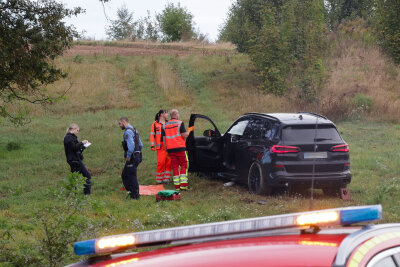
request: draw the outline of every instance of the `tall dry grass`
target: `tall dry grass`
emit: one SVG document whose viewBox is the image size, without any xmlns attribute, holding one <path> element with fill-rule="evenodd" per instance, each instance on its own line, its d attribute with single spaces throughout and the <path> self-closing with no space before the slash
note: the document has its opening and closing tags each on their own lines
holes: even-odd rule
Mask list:
<svg viewBox="0 0 400 267">
<path fill-rule="evenodd" d="M 134 48 L 147 49 L 170 49 L 179 50 L 202 51 L 215 51 L 216 53 L 227 52 L 236 53 L 236 46 L 233 44 L 228 42 L 208 43 L 206 42 L 192 41 L 174 42 L 166 43 L 147 41 L 140 41 L 142 40 L 132 41 L 127 40 L 119 41 L 93 41 L 79 40 L 74 43 L 78 45 L 103 46 L 126 47 Z"/>
<path fill-rule="evenodd" d="M 363 20 L 349 22 L 342 25 L 339 33 L 330 39 L 335 44 L 328 59 L 329 73 L 329 78 L 321 93 L 321 102 L 320 106 L 321 112 L 333 118 L 348 117 L 361 112 L 363 117 L 367 119 L 391 121 L 399 121 L 400 115 L 400 67 L 393 64 L 392 60 L 386 57 L 371 38 L 370 33 L 366 30 Z M 361 107 L 355 106 L 353 100 L 355 96 L 360 94 L 373 101 L 373 105 L 371 109 L 365 110 Z"/>
<path fill-rule="evenodd" d="M 55 96 L 64 95 L 64 99 L 55 103 L 54 105 L 48 105 L 44 110 L 41 106 L 35 105 L 30 105 L 31 114 L 36 116 L 48 112 L 62 114 L 68 114 L 81 113 L 87 111 L 98 112 L 96 111 L 118 108 L 134 108 L 138 107 L 142 104 L 133 96 L 134 92 L 128 88 L 127 80 L 129 76 L 135 74 L 126 69 L 120 68 L 103 60 L 98 60 L 91 63 L 87 57 L 80 63 L 73 62 L 72 58 L 62 58 L 56 63 L 60 66 L 68 73 L 68 77 L 53 84 L 48 87 L 48 91 Z"/>
<path fill-rule="evenodd" d="M 155 78 L 158 85 L 165 97 L 166 101 L 170 103 L 173 106 L 178 108 L 189 105 L 193 102 L 192 96 L 181 81 L 177 74 L 167 62 L 163 60 L 152 58 L 152 65 L 154 73 Z"/>
<path fill-rule="evenodd" d="M 215 88 L 218 92 L 219 98 L 217 102 L 224 106 L 235 118 L 245 113 L 252 112 L 268 113 L 272 113 L 286 111 L 296 111 L 288 102 L 285 98 L 261 92 L 257 87 L 251 87 L 253 88 L 245 87 L 233 88 L 223 83 L 218 83 L 220 84 L 215 84 Z"/>
</svg>

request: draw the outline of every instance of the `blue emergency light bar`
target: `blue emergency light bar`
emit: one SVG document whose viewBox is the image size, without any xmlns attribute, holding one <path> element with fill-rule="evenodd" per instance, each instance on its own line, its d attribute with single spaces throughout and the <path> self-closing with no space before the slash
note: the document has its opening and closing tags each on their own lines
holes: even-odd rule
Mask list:
<svg viewBox="0 0 400 267">
<path fill-rule="evenodd" d="M 74 245 L 74 251 L 76 255 L 82 255 L 110 253 L 146 245 L 165 244 L 176 241 L 195 239 L 216 236 L 230 235 L 251 232 L 293 227 L 327 226 L 346 225 L 382 219 L 382 205 L 370 205 L 372 206 L 349 207 L 288 214 L 254 218 L 186 226 L 156 230 L 103 237 L 95 239 L 77 242 Z"/>
</svg>

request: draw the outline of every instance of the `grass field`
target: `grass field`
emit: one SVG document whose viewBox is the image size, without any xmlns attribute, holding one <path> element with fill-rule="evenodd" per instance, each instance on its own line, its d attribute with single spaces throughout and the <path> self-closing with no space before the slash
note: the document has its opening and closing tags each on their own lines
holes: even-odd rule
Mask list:
<svg viewBox="0 0 400 267">
<path fill-rule="evenodd" d="M 63 187 L 63 182 L 69 171 L 65 158 L 62 140 L 69 124 L 75 121 L 80 127 L 79 139 L 89 139 L 92 144 L 84 153 L 86 166 L 92 174 L 92 192 L 83 218 L 76 217 L 74 222 L 90 220 L 93 226 L 76 237 L 85 239 L 105 235 L 138 231 L 175 226 L 295 212 L 307 210 L 309 206 L 309 195 L 291 195 L 285 194 L 270 196 L 249 195 L 244 186 L 223 187 L 223 181 L 206 179 L 193 174 L 188 175 L 192 191 L 184 192 L 181 201 L 155 203 L 155 196 L 144 196 L 138 201 L 127 200 L 125 192 L 118 189 L 122 186 L 120 175 L 124 164 L 121 145 L 122 133 L 116 121 L 122 116 L 127 116 L 140 133 L 144 146 L 144 159 L 138 170 L 139 183 L 144 185 L 155 184 L 156 155 L 149 148 L 149 129 L 155 114 L 161 108 L 176 108 L 180 110 L 181 118 L 187 125 L 190 113 L 199 113 L 211 117 L 223 133 L 237 116 L 246 112 L 283 112 L 296 111 L 295 107 L 286 107 L 284 98 L 260 94 L 257 89 L 257 76 L 247 57 L 239 54 L 224 55 L 154 56 L 106 56 L 97 55 L 61 58 L 58 63 L 70 72 L 69 79 L 59 82 L 48 89 L 52 92 L 61 92 L 70 87 L 66 99 L 46 109 L 31 107 L 33 116 L 30 124 L 17 128 L 5 122 L 0 126 L 0 233 L 3 237 L 0 248 L 3 252 L 0 258 L 0 266 L 39 265 L 49 262 L 42 250 L 47 235 L 39 216 L 60 217 L 66 202 L 53 192 Z M 356 120 L 336 123 L 351 150 L 351 167 L 353 179 L 349 187 L 352 199 L 346 202 L 339 199 L 324 196 L 320 190 L 315 191 L 313 209 L 381 203 L 384 207 L 383 222 L 400 222 L 400 151 L 400 125 L 382 122 L 369 122 Z M 80 260 L 72 254 L 70 245 L 56 266 Z M 59 207 L 59 213 L 46 208 Z M 266 200 L 266 205 L 258 204 L 260 200 Z M 168 189 L 174 188 L 170 183 Z"/>
</svg>

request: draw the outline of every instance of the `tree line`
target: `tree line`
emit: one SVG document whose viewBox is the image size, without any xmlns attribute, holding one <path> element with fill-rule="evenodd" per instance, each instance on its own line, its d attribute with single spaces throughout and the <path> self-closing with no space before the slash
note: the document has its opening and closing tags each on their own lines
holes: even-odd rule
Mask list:
<svg viewBox="0 0 400 267">
<path fill-rule="evenodd" d="M 238 51 L 249 54 L 263 80 L 263 87 L 265 91 L 281 95 L 288 91 L 297 92 L 297 96 L 308 101 L 313 101 L 324 83 L 325 76 L 325 70 L 323 62 L 328 46 L 328 36 L 336 32 L 342 23 L 359 18 L 363 20 L 374 37 L 376 43 L 380 45 L 383 51 L 393 58 L 393 62 L 400 64 L 400 1 L 396 0 L 282 0 L 236 0 L 229 10 L 228 18 L 221 29 L 219 39 L 223 41 L 229 41 L 237 45 Z"/>
<path fill-rule="evenodd" d="M 195 31 L 194 25 L 193 16 L 186 8 L 181 6 L 179 2 L 177 5 L 169 2 L 162 11 L 161 13 L 155 15 L 155 19 L 151 17 L 150 11 L 146 11 L 148 16 L 134 20 L 133 13 L 129 11 L 126 6 L 120 7 L 117 11 L 117 20 L 110 20 L 110 24 L 106 29 L 106 33 L 109 39 L 118 40 L 128 39 L 133 41 L 138 40 L 156 41 L 171 42 L 192 40 L 193 39 L 203 40 L 207 37 L 205 35 Z"/>
</svg>

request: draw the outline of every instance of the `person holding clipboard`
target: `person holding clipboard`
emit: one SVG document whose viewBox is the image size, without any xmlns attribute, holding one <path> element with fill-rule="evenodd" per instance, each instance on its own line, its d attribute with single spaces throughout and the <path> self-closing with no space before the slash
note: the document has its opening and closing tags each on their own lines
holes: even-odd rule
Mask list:
<svg viewBox="0 0 400 267">
<path fill-rule="evenodd" d="M 66 158 L 67 162 L 70 166 L 72 172 L 77 172 L 87 179 L 86 180 L 83 191 L 85 195 L 90 195 L 91 189 L 91 175 L 89 171 L 88 171 L 83 163 L 83 157 L 82 153 L 85 148 L 92 144 L 87 141 L 88 140 L 79 141 L 77 136 L 79 132 L 79 126 L 74 123 L 67 128 L 65 137 L 64 138 L 64 145 Z"/>
</svg>

